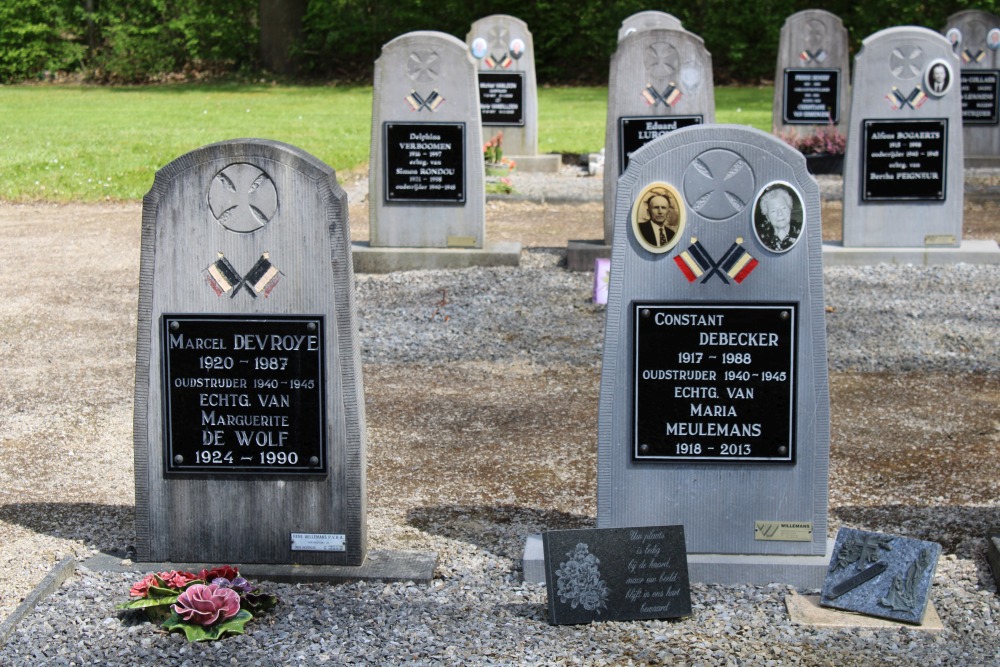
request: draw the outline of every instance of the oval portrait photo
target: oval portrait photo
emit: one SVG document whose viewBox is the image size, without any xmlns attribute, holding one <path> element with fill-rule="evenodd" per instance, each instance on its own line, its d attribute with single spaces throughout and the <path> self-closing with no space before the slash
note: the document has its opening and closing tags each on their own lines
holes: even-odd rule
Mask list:
<svg viewBox="0 0 1000 667">
<path fill-rule="evenodd" d="M 795 245 L 804 227 L 804 209 L 801 197 L 794 187 L 785 182 L 777 181 L 769 184 L 763 188 L 755 201 L 753 219 L 755 233 L 760 243 L 773 252 L 786 252 Z"/>
<path fill-rule="evenodd" d="M 653 253 L 664 253 L 677 245 L 682 235 L 686 221 L 685 210 L 681 204 L 681 199 L 678 192 L 673 186 L 657 181 L 645 187 L 635 201 L 632 208 L 631 217 L 633 234 L 642 247 Z"/>
<path fill-rule="evenodd" d="M 938 59 L 931 62 L 925 71 L 924 76 L 924 91 L 929 95 L 936 97 L 940 97 L 947 93 L 950 89 L 952 84 L 952 72 L 951 68 L 947 62 L 941 59 Z"/>
</svg>

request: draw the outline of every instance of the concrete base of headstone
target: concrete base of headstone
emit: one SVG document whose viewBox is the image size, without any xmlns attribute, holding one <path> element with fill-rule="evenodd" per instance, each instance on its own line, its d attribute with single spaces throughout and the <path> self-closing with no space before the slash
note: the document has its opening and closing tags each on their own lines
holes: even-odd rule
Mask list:
<svg viewBox="0 0 1000 667">
<path fill-rule="evenodd" d="M 997 585 L 998 590 L 1000 590 L 1000 528 L 993 528 L 987 537 L 988 545 L 988 561 L 995 581 Z"/>
<path fill-rule="evenodd" d="M 804 589 L 821 589 L 823 584 L 833 552 L 834 540 L 828 540 L 826 554 L 821 556 L 741 555 L 719 554 L 688 554 L 688 575 L 690 583 L 732 585 L 781 583 Z M 545 566 L 541 535 L 530 535 L 526 540 L 522 565 L 524 581 L 530 583 L 545 583 Z"/>
<path fill-rule="evenodd" d="M 965 168 L 1000 168 L 1000 157 L 994 156 L 986 156 L 964 155 L 964 164 Z"/>
<path fill-rule="evenodd" d="M 541 155 L 526 155 L 520 156 L 514 155 L 504 156 L 514 161 L 517 171 L 528 173 L 559 173 L 562 163 L 562 156 L 559 154 L 543 154 Z"/>
<path fill-rule="evenodd" d="M 1000 265 L 1000 247 L 995 240 L 963 240 L 959 247 L 845 247 L 839 242 L 824 242 L 823 247 L 823 266 L 864 266 L 882 264 L 930 266 L 935 265 L 952 265 L 960 263 Z"/>
<path fill-rule="evenodd" d="M 342 583 L 356 581 L 410 581 L 423 584 L 430 583 L 438 560 L 438 553 L 376 550 L 369 552 L 364 564 L 359 566 L 298 565 L 288 564 L 237 564 L 240 574 L 254 582 L 262 580 L 277 582 L 302 583 Z M 155 571 L 159 572 L 173 570 L 195 572 L 216 564 L 196 563 L 166 563 L 136 562 L 106 553 L 100 553 L 84 561 L 83 566 L 93 571 L 106 572 L 135 572 L 139 576 Z"/>
<path fill-rule="evenodd" d="M 567 269 L 571 271 L 594 271 L 595 261 L 599 258 L 611 258 L 611 245 L 606 244 L 601 240 L 569 240 L 567 247 Z"/>
<path fill-rule="evenodd" d="M 821 595 L 801 595 L 794 591 L 789 591 L 785 600 L 791 622 L 797 625 L 827 628 L 905 628 L 930 632 L 939 632 L 945 630 L 942 622 L 931 601 L 928 601 L 921 623 L 916 625 L 828 608 L 819 605 Z"/>
<path fill-rule="evenodd" d="M 519 266 L 521 244 L 517 242 L 505 242 L 487 243 L 486 248 L 428 248 L 406 247 L 372 247 L 366 242 L 355 242 L 352 246 L 355 273 L 387 273 L 397 271 L 428 269 L 456 269 L 474 267 Z"/>
</svg>

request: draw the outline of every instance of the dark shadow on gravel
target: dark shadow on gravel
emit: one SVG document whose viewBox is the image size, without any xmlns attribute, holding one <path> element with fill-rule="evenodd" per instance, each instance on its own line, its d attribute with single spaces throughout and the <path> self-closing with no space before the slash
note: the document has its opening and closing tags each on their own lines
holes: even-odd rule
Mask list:
<svg viewBox="0 0 1000 667">
<path fill-rule="evenodd" d="M 134 517 L 134 505 L 106 505 L 91 503 L 9 503 L 0 505 L 0 520 L 26 528 L 34 532 L 64 539 L 77 540 L 110 553 L 125 552 L 135 541 Z"/>
<path fill-rule="evenodd" d="M 549 530 L 591 528 L 595 527 L 595 518 L 590 516 L 512 505 L 439 505 L 414 508 L 407 512 L 407 523 L 422 531 L 445 538 L 460 540 L 519 562 L 523 555 L 524 541 L 527 536 Z"/>
</svg>

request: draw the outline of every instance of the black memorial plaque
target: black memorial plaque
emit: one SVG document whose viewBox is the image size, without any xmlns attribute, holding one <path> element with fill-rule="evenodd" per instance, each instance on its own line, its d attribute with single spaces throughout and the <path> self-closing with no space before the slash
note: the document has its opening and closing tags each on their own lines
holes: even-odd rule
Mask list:
<svg viewBox="0 0 1000 667">
<path fill-rule="evenodd" d="M 327 471 L 323 316 L 279 316 L 183 315 L 163 314 L 161 337 L 166 473 L 229 475 L 325 475 Z"/>
<path fill-rule="evenodd" d="M 962 116 L 964 125 L 996 125 L 1000 119 L 998 112 L 998 96 L 1000 96 L 1000 70 L 982 70 L 962 69 L 961 74 Z"/>
<path fill-rule="evenodd" d="M 385 203 L 465 203 L 465 123 L 383 123 L 385 155 L 383 162 L 385 166 Z"/>
<path fill-rule="evenodd" d="M 479 84 L 481 119 L 482 125 L 524 126 L 524 72 L 491 72 L 481 71 L 478 76 Z"/>
<path fill-rule="evenodd" d="M 784 77 L 783 122 L 787 124 L 826 124 L 839 122 L 840 98 L 840 69 L 785 69 Z"/>
<path fill-rule="evenodd" d="M 689 116 L 649 116 L 619 117 L 620 174 L 624 172 L 628 165 L 631 154 L 654 139 L 677 129 L 703 123 L 703 116 L 699 115 Z"/>
<path fill-rule="evenodd" d="M 634 437 L 631 457 L 637 461 L 673 460 L 715 462 L 794 462 L 795 450 L 796 304 L 667 304 L 633 303 L 634 359 Z"/>
<path fill-rule="evenodd" d="M 595 620 L 608 621 L 677 618 L 691 615 L 691 603 L 684 531 L 683 525 L 657 527 L 565 530 L 543 532 L 546 583 L 550 624 L 587 624 Z"/>
<path fill-rule="evenodd" d="M 948 119 L 928 119 L 924 120 L 865 120 L 863 124 L 862 151 L 863 166 L 862 201 L 879 201 L 946 200 L 946 183 Z"/>
</svg>

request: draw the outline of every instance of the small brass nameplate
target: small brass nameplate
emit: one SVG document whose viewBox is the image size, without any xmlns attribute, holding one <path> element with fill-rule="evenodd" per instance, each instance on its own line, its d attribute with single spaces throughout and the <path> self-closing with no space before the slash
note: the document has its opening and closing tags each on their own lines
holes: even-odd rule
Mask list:
<svg viewBox="0 0 1000 667">
<path fill-rule="evenodd" d="M 956 239 L 954 235 L 925 235 L 925 246 L 954 246 L 956 242 Z"/>
<path fill-rule="evenodd" d="M 813 528 L 811 522 L 760 521 L 755 521 L 755 540 L 762 541 L 784 541 L 807 542 L 812 541 Z"/>
<path fill-rule="evenodd" d="M 475 237 L 471 236 L 449 236 L 447 239 L 447 243 L 448 247 L 475 247 L 476 243 Z"/>
</svg>

